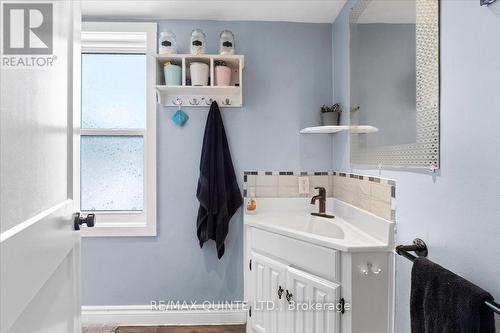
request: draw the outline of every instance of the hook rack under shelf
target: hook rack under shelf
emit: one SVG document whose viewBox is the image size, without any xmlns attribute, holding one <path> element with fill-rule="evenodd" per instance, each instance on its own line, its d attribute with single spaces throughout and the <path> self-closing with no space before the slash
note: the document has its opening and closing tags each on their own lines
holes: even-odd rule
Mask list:
<svg viewBox="0 0 500 333">
<path fill-rule="evenodd" d="M 202 107 L 210 106 L 213 101 L 217 101 L 218 105 L 224 107 L 242 107 L 241 87 L 237 86 L 230 86 L 226 87 L 222 86 L 170 86 L 160 85 L 156 87 L 158 95 L 158 100 L 161 105 L 168 106 Z"/>
</svg>

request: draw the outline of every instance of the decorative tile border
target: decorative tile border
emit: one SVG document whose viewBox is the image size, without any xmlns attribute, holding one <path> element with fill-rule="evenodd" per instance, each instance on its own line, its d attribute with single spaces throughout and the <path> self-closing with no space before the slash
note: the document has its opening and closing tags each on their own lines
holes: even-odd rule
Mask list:
<svg viewBox="0 0 500 333">
<path fill-rule="evenodd" d="M 333 171 L 246 171 L 245 170 L 244 175 L 262 175 L 260 176 L 269 175 L 280 175 L 301 176 L 309 176 L 330 175 L 334 175 L 337 173 Z"/>
<path fill-rule="evenodd" d="M 388 179 L 370 176 L 334 171 L 245 171 L 244 176 L 243 193 L 245 197 L 249 196 L 262 197 L 309 197 L 316 194 L 317 190 L 313 188 L 320 186 L 326 189 L 328 197 L 333 197 L 370 212 L 387 220 L 396 221 L 395 201 L 396 193 L 396 181 Z M 298 177 L 305 177 L 309 177 L 309 193 L 303 194 L 298 194 Z"/>
<path fill-rule="evenodd" d="M 313 195 L 318 191 L 313 188 L 320 186 L 325 188 L 328 197 L 333 197 L 333 171 L 246 171 L 244 174 L 244 196 L 267 197 L 308 197 Z M 298 187 L 298 177 L 309 177 L 309 193 L 299 194 Z"/>
</svg>

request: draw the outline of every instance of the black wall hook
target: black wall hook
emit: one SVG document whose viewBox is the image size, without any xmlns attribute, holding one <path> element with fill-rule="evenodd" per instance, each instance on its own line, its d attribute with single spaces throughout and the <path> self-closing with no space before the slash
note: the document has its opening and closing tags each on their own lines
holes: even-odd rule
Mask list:
<svg viewBox="0 0 500 333">
<path fill-rule="evenodd" d="M 417 258 L 415 256 L 407 252 L 415 252 L 415 254 L 419 257 L 427 257 L 428 253 L 428 251 L 427 247 L 425 243 L 422 239 L 417 238 L 413 240 L 413 245 L 400 245 L 395 248 L 396 253 L 403 256 L 412 261 Z"/>
</svg>

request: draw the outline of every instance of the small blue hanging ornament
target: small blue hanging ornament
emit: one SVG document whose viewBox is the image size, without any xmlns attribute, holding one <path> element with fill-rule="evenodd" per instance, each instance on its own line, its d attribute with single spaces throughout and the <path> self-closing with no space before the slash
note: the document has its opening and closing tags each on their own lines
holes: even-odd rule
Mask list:
<svg viewBox="0 0 500 333">
<path fill-rule="evenodd" d="M 179 104 L 179 108 L 176 112 L 172 117 L 173 122 L 177 124 L 178 126 L 182 127 L 186 123 L 189 118 L 187 114 L 186 113 L 182 111 L 181 107 Z"/>
</svg>

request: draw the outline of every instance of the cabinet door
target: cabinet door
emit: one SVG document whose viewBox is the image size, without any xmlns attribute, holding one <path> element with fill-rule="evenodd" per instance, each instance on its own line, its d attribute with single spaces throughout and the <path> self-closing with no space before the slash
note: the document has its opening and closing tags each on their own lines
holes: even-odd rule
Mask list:
<svg viewBox="0 0 500 333">
<path fill-rule="evenodd" d="M 286 266 L 276 261 L 262 255 L 256 253 L 252 253 L 252 269 L 251 273 L 252 281 L 251 291 L 252 297 L 252 316 L 250 320 L 252 332 L 265 333 L 285 333 L 284 309 L 285 301 L 284 292 L 280 299 L 277 292 L 281 289 L 284 291 L 286 281 L 285 277 L 286 271 Z"/>
<path fill-rule="evenodd" d="M 295 308 L 290 307 L 287 313 L 287 333 L 335 333 L 339 332 L 339 328 L 340 316 L 335 307 L 339 300 L 340 296 L 340 285 L 323 279 L 308 273 L 289 267 L 287 268 L 287 292 L 291 293 L 290 302 L 295 302 Z M 311 309 L 311 306 L 317 306 L 322 305 L 317 309 Z"/>
</svg>

